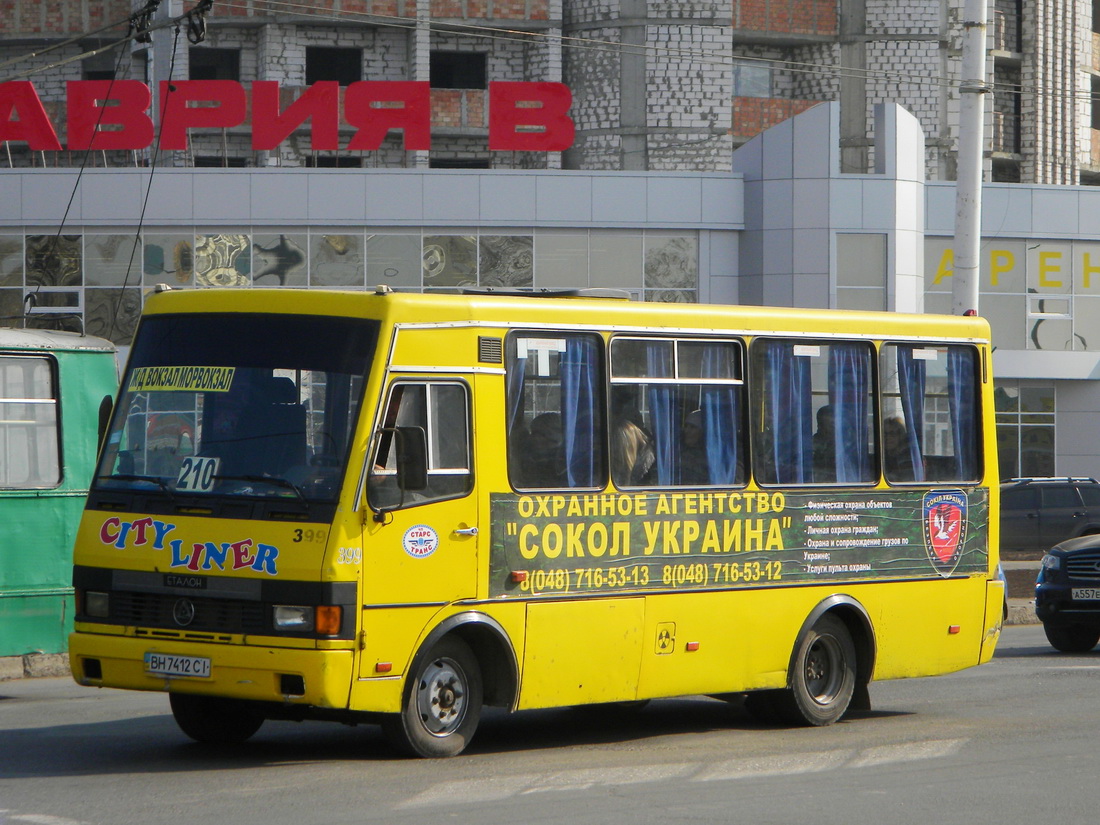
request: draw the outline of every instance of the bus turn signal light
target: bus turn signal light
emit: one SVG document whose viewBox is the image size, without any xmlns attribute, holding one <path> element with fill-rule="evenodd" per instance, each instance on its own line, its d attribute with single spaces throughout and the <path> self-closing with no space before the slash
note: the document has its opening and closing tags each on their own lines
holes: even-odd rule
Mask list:
<svg viewBox="0 0 1100 825">
<path fill-rule="evenodd" d="M 951 625 L 948 629 L 949 634 L 952 635 L 958 634 L 961 630 L 961 625 Z"/>
<path fill-rule="evenodd" d="M 342 609 L 340 606 L 328 605 L 321 605 L 316 608 L 315 619 L 315 625 L 316 633 L 320 635 L 337 635 L 340 631 L 342 620 Z"/>
</svg>

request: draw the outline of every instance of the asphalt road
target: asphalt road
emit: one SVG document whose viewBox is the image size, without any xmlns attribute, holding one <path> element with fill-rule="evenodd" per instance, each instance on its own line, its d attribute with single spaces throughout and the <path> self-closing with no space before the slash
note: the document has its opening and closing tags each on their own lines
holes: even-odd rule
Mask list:
<svg viewBox="0 0 1100 825">
<path fill-rule="evenodd" d="M 921 825 L 1091 821 L 1095 808 L 1095 753 L 1100 731 L 1100 703 L 1096 702 L 1100 652 L 1071 657 L 1049 648 L 1039 626 L 1007 627 L 993 663 L 954 675 L 871 685 L 874 710 L 821 729 L 767 728 L 755 722 L 738 706 L 704 698 L 656 701 L 639 710 L 573 709 L 506 714 L 490 712 L 469 752 L 453 760 L 431 761 L 395 758 L 375 728 L 318 723 L 268 723 L 249 744 L 221 753 L 191 743 L 174 727 L 164 695 L 81 688 L 65 679 L 27 679 L 0 683 L 0 825 L 147 825 L 193 823 L 332 825 L 352 823 L 683 822 Z"/>
</svg>

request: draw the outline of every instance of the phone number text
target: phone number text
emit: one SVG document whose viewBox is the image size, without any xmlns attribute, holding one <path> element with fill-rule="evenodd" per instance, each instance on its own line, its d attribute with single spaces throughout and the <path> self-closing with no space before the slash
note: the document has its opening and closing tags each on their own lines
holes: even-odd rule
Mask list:
<svg viewBox="0 0 1100 825">
<path fill-rule="evenodd" d="M 638 565 L 627 567 L 601 568 L 553 568 L 530 571 L 520 586 L 521 591 L 531 593 L 588 591 L 606 589 L 652 587 L 701 587 L 778 581 L 782 579 L 782 563 L 777 561 L 734 562 L 677 564 L 656 566 Z"/>
</svg>

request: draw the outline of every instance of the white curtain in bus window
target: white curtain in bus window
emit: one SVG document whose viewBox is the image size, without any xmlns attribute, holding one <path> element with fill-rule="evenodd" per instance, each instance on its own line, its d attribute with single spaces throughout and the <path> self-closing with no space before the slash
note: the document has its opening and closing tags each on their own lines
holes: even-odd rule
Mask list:
<svg viewBox="0 0 1100 825">
<path fill-rule="evenodd" d="M 874 433 L 874 398 L 872 346 L 867 342 L 823 342 L 804 340 L 760 339 L 753 343 L 752 395 L 755 471 L 757 479 L 761 484 L 871 484 L 878 478 L 873 459 Z"/>
<path fill-rule="evenodd" d="M 923 481 L 971 481 L 977 479 L 981 469 L 978 449 L 980 420 L 979 396 L 980 376 L 977 350 L 967 345 L 890 344 L 882 348 L 882 381 L 883 459 L 885 477 L 890 482 Z"/>
<path fill-rule="evenodd" d="M 58 443 L 57 405 L 50 362 L 47 358 L 25 357 L 0 357 L 0 435 L 2 446 L 0 457 L 0 486 L 7 488 L 35 488 L 56 486 L 61 480 Z"/>
<path fill-rule="evenodd" d="M 510 479 L 516 488 L 598 488 L 606 484 L 604 418 L 605 405 L 601 337 L 587 333 L 538 333 L 516 332 L 508 338 L 507 376 L 508 388 L 508 450 Z"/>
<path fill-rule="evenodd" d="M 611 463 L 613 480 L 617 487 L 644 486 L 731 486 L 745 483 L 746 467 L 743 430 L 744 412 L 741 343 L 729 340 L 616 337 L 611 343 L 612 420 L 611 425 Z"/>
</svg>

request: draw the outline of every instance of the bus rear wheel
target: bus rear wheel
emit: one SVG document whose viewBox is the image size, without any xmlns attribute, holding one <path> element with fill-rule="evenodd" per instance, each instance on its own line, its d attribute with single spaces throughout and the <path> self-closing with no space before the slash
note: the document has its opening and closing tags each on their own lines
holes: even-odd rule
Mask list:
<svg viewBox="0 0 1100 825">
<path fill-rule="evenodd" d="M 483 700 L 483 686 L 481 670 L 476 657 L 464 641 L 456 637 L 447 637 L 440 641 L 424 659 L 406 685 L 402 712 L 384 720 L 383 729 L 387 737 L 396 748 L 408 754 L 431 758 L 456 756 L 467 747 L 479 723 Z"/>
<path fill-rule="evenodd" d="M 771 698 L 781 716 L 791 723 L 818 726 L 831 725 L 840 719 L 848 708 L 854 693 L 856 677 L 856 649 L 848 628 L 837 616 L 825 615 L 799 640 L 792 662 L 789 689 L 775 692 Z"/>
<path fill-rule="evenodd" d="M 200 743 L 215 745 L 230 745 L 243 743 L 258 731 L 264 721 L 264 716 L 246 702 L 223 698 L 174 693 L 170 693 L 169 698 L 172 712 L 177 724 L 186 735 Z"/>
</svg>

